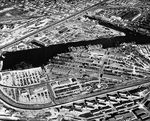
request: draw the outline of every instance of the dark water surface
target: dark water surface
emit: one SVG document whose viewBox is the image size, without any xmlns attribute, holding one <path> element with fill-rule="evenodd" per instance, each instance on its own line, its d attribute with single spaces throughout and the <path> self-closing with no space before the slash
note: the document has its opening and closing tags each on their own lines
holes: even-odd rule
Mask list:
<svg viewBox="0 0 150 121">
<path fill-rule="evenodd" d="M 68 47 L 75 46 L 73 47 L 82 46 L 100 44 L 102 44 L 104 48 L 112 47 L 116 47 L 117 46 L 121 43 L 125 42 L 127 43 L 131 42 L 135 42 L 138 44 L 146 44 L 150 43 L 150 37 L 138 34 L 138 33 L 133 32 L 130 30 L 124 29 L 117 27 L 105 22 L 100 21 L 100 24 L 113 29 L 124 32 L 127 35 L 125 36 L 121 36 L 110 38 L 103 39 L 99 39 L 88 41 L 84 41 L 69 43 L 55 45 L 51 45 L 47 47 L 35 49 L 19 51 L 15 52 L 8 52 L 4 54 L 5 58 L 4 60 L 3 69 L 1 70 L 16 69 L 14 66 L 17 64 L 20 64 L 21 62 L 25 62 L 32 65 L 34 67 L 38 67 L 47 64 L 49 60 L 50 59 L 54 56 L 60 53 L 69 52 Z"/>
</svg>

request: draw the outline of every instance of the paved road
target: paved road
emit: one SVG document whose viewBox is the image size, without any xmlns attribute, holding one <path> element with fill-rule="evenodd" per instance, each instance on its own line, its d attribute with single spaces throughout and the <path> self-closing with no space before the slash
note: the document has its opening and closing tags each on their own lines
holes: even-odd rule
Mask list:
<svg viewBox="0 0 150 121">
<path fill-rule="evenodd" d="M 103 3 L 104 2 L 99 2 L 101 3 L 98 3 L 94 5 L 87 8 L 85 8 L 85 9 L 70 16 L 66 18 L 56 22 L 52 24 L 46 26 L 40 29 L 26 35 L 22 37 L 21 38 L 9 43 L 5 45 L 0 47 L 0 49 L 2 49 L 6 47 L 8 47 L 21 41 L 28 37 L 33 35 L 44 30 L 49 28 L 55 25 L 60 24 L 66 21 L 75 17 L 77 17 L 83 14 L 85 14 L 83 13 L 97 6 L 98 5 Z M 102 7 L 104 7 L 103 5 Z"/>
<path fill-rule="evenodd" d="M 8 17 L 4 18 L 0 18 L 0 24 L 1 22 L 5 24 L 5 23 L 8 24 L 14 23 L 12 22 L 16 23 L 15 22 L 24 20 L 29 19 L 35 19 L 45 17 L 50 17 L 48 16 L 26 16 L 22 17 L 13 17 L 9 18 L 11 17 L 6 18 Z M 7 23 L 10 22 L 11 22 L 11 23 Z"/>
<path fill-rule="evenodd" d="M 69 97 L 70 98 L 64 100 L 60 100 L 58 101 L 63 103 L 59 104 L 56 102 L 58 106 L 59 105 L 65 104 L 70 102 L 84 99 L 89 98 L 100 95 L 111 93 L 113 92 L 122 90 L 127 89 L 133 87 L 139 86 L 143 84 L 150 84 L 150 83 L 149 79 L 145 80 L 142 80 L 136 83 L 133 83 L 129 85 L 119 86 L 118 84 L 118 86 L 114 88 L 106 89 L 100 92 L 96 92 L 92 94 L 79 95 L 73 98 Z"/>
<path fill-rule="evenodd" d="M 43 83 L 39 83 L 31 85 L 21 86 L 12 86 L 0 84 L 0 87 L 13 88 L 32 88 L 36 86 L 36 87 L 40 86 L 44 86 L 49 83 L 51 82 L 45 82 Z"/>
<path fill-rule="evenodd" d="M 52 102 L 47 103 L 43 104 L 26 104 L 20 103 L 11 99 L 7 96 L 0 90 L 0 100 L 5 104 L 8 106 L 15 108 L 21 109 L 32 110 L 37 110 L 50 107 L 55 106 L 59 106 L 63 104 L 69 103 L 70 102 L 79 100 L 87 98 L 90 98 L 94 96 L 97 96 L 109 93 L 114 92 L 118 90 L 121 90 L 137 86 L 144 84 L 150 84 L 149 79 L 145 80 L 142 80 L 137 83 L 129 84 L 131 85 L 119 86 L 118 87 L 111 89 L 113 88 L 109 89 L 99 92 L 97 92 L 91 95 L 91 94 L 84 95 L 81 97 L 82 96 L 77 96 L 77 98 L 75 98 L 65 99 L 65 103 L 63 103 L 63 100 L 61 104 L 60 103 L 58 104 L 52 104 Z"/>
</svg>

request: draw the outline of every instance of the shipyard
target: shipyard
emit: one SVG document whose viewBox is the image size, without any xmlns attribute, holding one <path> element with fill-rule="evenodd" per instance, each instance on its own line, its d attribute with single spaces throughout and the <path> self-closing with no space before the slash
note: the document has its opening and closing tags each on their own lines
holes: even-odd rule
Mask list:
<svg viewBox="0 0 150 121">
<path fill-rule="evenodd" d="M 30 121 L 150 121 L 150 42 L 149 44 L 150 36 L 149 26 L 150 15 L 149 11 L 150 7 L 150 2 L 147 0 L 92 0 L 1 0 L 0 3 L 0 103 L 0 120 L 5 121 L 9 120 Z"/>
</svg>

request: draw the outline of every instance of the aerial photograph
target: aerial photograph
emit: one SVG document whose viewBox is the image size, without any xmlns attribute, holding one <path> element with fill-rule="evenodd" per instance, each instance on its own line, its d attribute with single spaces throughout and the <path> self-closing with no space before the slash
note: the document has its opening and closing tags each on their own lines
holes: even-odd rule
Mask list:
<svg viewBox="0 0 150 121">
<path fill-rule="evenodd" d="M 0 121 L 150 121 L 150 0 L 0 0 Z"/>
</svg>

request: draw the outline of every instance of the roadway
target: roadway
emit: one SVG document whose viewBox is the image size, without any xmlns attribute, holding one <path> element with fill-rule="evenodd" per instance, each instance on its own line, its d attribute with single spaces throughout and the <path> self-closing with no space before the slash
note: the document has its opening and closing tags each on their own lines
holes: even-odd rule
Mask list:
<svg viewBox="0 0 150 121">
<path fill-rule="evenodd" d="M 30 33 L 18 39 L 16 39 L 16 40 L 9 43 L 5 45 L 0 47 L 0 49 L 2 49 L 6 47 L 8 47 L 21 41 L 28 37 L 29 37 L 37 33 L 50 28 L 51 27 L 56 26 L 54 25 L 60 24 L 71 19 L 75 17 L 77 17 L 83 14 L 87 11 L 99 5 L 100 4 L 104 3 L 102 2 L 100 2 L 94 5 L 84 9 L 85 10 L 81 10 L 81 11 L 74 14 L 70 16 L 59 21 L 52 23 L 54 24 L 50 24 L 46 26 L 45 25 L 42 29 L 41 27 L 40 29 Z M 103 5 L 102 7 L 104 7 Z"/>
<path fill-rule="evenodd" d="M 6 24 L 5 23 L 7 24 L 15 23 L 19 21 L 22 21 L 31 19 L 35 19 L 45 17 L 50 17 L 46 15 L 47 16 L 30 16 L 16 17 L 12 17 L 0 18 L 0 23 Z M 12 23 L 10 23 L 10 22 L 11 22 Z"/>
<path fill-rule="evenodd" d="M 57 102 L 54 104 L 52 104 L 52 102 L 41 104 L 24 104 L 11 99 L 11 98 L 7 96 L 0 90 L 0 100 L 6 105 L 10 107 L 18 109 L 33 110 L 37 110 L 41 109 L 55 106 L 59 106 L 63 104 L 69 103 L 75 101 L 82 100 L 88 98 L 94 97 L 95 96 L 99 96 L 105 94 L 111 93 L 120 90 L 118 91 L 134 87 L 139 86 L 143 84 L 148 84 L 146 85 L 150 84 L 149 79 L 144 79 L 146 80 L 141 80 L 140 82 L 140 79 L 137 83 L 133 83 L 129 85 L 119 86 L 115 87 L 117 88 L 112 88 L 104 90 L 100 92 L 95 92 L 94 94 L 78 95 L 77 96 L 73 98 L 69 97 L 68 99 L 66 98 L 63 99 L 66 101 L 61 101 L 60 99 L 58 104 L 58 100 L 54 100 Z"/>
<path fill-rule="evenodd" d="M 125 85 L 119 85 L 116 87 L 103 90 L 101 92 L 99 91 L 92 94 L 78 95 L 73 97 L 72 95 L 72 98 L 70 97 L 66 99 L 66 98 L 55 102 L 58 104 L 55 106 L 64 104 L 79 100 L 84 100 L 82 99 L 90 98 L 100 95 L 102 95 L 110 93 L 117 91 L 119 91 L 130 88 L 142 85 L 143 84 L 150 84 L 149 80 L 147 79 L 145 80 L 137 81 L 137 83 L 133 83 Z M 61 104 L 58 103 L 61 102 Z"/>
</svg>

